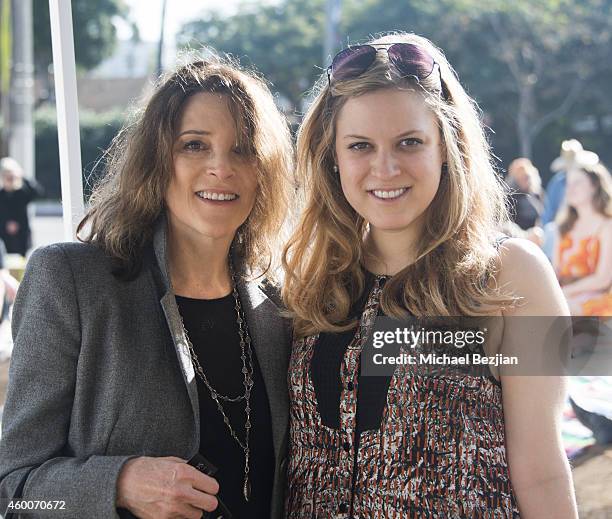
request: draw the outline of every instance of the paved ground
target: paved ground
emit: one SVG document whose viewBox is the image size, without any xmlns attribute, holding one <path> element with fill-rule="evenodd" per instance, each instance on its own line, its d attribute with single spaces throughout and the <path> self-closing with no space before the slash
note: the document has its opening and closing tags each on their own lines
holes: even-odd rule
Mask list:
<svg viewBox="0 0 612 519">
<path fill-rule="evenodd" d="M 593 447 L 583 458 L 574 461 L 573 476 L 579 508 L 579 515 L 581 519 L 612 519 L 612 447 L 605 448 L 601 447 Z"/>
</svg>

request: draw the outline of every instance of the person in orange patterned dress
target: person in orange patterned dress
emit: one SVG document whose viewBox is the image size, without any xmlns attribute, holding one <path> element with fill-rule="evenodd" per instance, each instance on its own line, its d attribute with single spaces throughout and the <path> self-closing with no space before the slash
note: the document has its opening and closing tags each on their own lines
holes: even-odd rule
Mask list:
<svg viewBox="0 0 612 519">
<path fill-rule="evenodd" d="M 612 181 L 610 172 L 600 163 L 594 166 L 582 166 L 568 171 L 566 198 L 567 205 L 558 218 L 559 234 L 554 263 L 558 278 L 569 304 L 572 315 L 583 316 L 612 316 Z"/>
</svg>

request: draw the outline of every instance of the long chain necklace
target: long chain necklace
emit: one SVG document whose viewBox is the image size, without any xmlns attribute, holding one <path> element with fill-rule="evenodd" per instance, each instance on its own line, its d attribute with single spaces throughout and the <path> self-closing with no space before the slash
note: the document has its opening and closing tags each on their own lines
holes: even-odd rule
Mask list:
<svg viewBox="0 0 612 519">
<path fill-rule="evenodd" d="M 251 493 L 251 487 L 249 479 L 250 465 L 250 448 L 249 443 L 251 424 L 250 415 L 251 411 L 250 402 L 251 391 L 254 383 L 253 377 L 254 367 L 252 357 L 251 339 L 248 331 L 237 288 L 233 267 L 230 261 L 230 272 L 232 283 L 232 292 L 234 299 L 234 308 L 236 312 L 236 321 L 238 325 L 240 342 L 243 380 L 244 391 L 242 395 L 231 397 L 219 393 L 210 383 L 200 363 L 181 316 L 182 326 L 191 359 L 197 373 L 209 391 L 231 435 L 244 452 L 245 460 L 243 494 L 245 501 L 249 501 Z M 239 439 L 224 410 L 221 401 L 232 402 L 237 402 L 245 400 L 245 438 L 244 442 Z"/>
</svg>

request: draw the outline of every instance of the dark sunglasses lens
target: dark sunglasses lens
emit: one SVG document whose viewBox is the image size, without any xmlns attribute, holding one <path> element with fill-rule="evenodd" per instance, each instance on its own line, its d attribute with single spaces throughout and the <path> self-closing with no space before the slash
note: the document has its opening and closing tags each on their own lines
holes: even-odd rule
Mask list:
<svg viewBox="0 0 612 519">
<path fill-rule="evenodd" d="M 331 75 L 333 80 L 344 80 L 357 77 L 365 71 L 373 62 L 376 56 L 376 49 L 367 45 L 350 47 L 337 54 L 333 60 L 331 67 Z"/>
<path fill-rule="evenodd" d="M 419 79 L 424 79 L 432 73 L 435 63 L 432 57 L 423 49 L 415 45 L 405 43 L 399 43 L 389 47 L 388 51 L 389 59 L 397 70 L 404 76 L 415 76 Z"/>
</svg>

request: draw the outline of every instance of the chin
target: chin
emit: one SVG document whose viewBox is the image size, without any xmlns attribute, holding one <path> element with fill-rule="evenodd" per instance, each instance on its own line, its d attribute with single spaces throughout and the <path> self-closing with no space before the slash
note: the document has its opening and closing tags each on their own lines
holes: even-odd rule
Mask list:
<svg viewBox="0 0 612 519">
<path fill-rule="evenodd" d="M 228 227 L 227 222 L 216 224 L 207 222 L 206 224 L 200 225 L 190 225 L 192 231 L 204 238 L 216 240 L 219 239 L 226 239 L 229 237 L 233 238 L 237 230 L 237 227 L 229 226 Z"/>
<path fill-rule="evenodd" d="M 202 237 L 211 240 L 222 240 L 229 239 L 233 240 L 236 231 L 232 231 L 225 233 L 223 232 L 206 230 L 199 233 Z"/>
<path fill-rule="evenodd" d="M 370 221 L 370 226 L 380 231 L 395 232 L 400 232 L 405 230 L 411 227 L 414 222 L 413 220 L 409 221 L 400 222 L 396 221 L 392 222 L 386 221 Z"/>
</svg>

